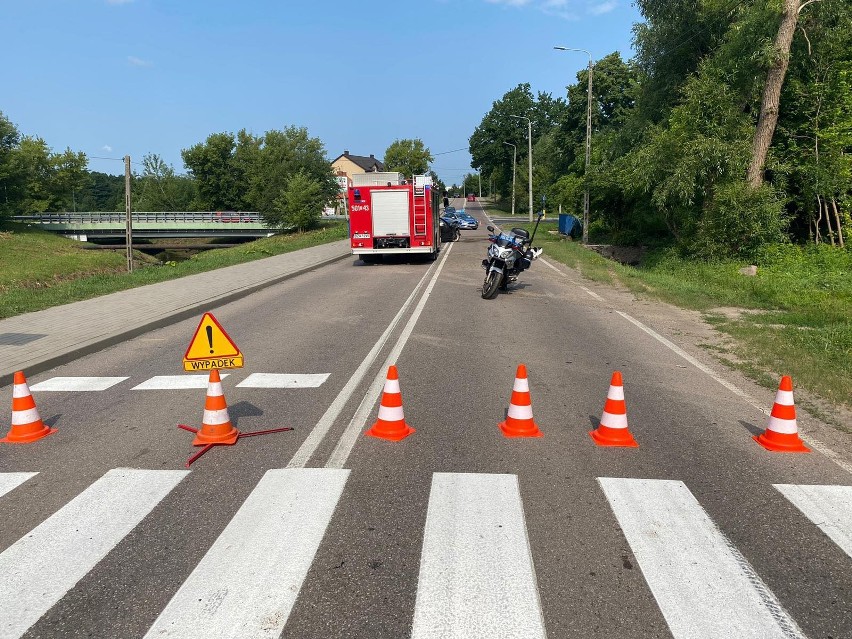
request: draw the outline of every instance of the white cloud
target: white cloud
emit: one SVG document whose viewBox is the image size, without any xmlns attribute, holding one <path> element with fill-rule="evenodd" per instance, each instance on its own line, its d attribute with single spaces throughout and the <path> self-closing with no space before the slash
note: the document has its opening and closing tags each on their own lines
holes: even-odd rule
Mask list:
<svg viewBox="0 0 852 639">
<path fill-rule="evenodd" d="M 595 5 L 593 5 L 588 8 L 588 12 L 593 15 L 602 15 L 608 13 L 612 11 L 618 6 L 618 2 L 614 0 L 605 0 L 605 1 Z"/>
<path fill-rule="evenodd" d="M 107 4 L 113 5 L 117 5 L 128 4 L 135 1 L 136 0 L 106 0 Z"/>
<path fill-rule="evenodd" d="M 487 3 L 519 8 L 523 8 L 527 7 L 536 9 L 547 15 L 569 20 L 575 20 L 579 17 L 578 12 L 574 9 L 575 5 L 579 4 L 579 0 L 485 0 Z M 609 4 L 616 5 L 614 0 L 610 2 L 605 0 L 604 4 Z M 599 13 L 611 10 L 610 7 Z"/>
<path fill-rule="evenodd" d="M 144 60 L 134 56 L 128 56 L 127 59 L 129 63 L 133 66 L 141 67 L 145 67 L 152 66 L 152 62 Z"/>
<path fill-rule="evenodd" d="M 101 150 L 108 152 L 112 152 L 114 150 L 113 149 L 110 145 L 106 144 L 101 147 Z"/>
</svg>

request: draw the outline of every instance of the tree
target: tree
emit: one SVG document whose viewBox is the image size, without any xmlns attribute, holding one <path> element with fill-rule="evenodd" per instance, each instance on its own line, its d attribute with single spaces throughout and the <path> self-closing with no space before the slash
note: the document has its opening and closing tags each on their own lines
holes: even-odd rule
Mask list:
<svg viewBox="0 0 852 639">
<path fill-rule="evenodd" d="M 51 180 L 51 187 L 52 195 L 51 210 L 77 211 L 77 198 L 80 193 L 85 190 L 91 180 L 88 170 L 88 159 L 85 153 L 72 151 L 69 147 L 62 154 L 51 154 L 50 158 L 52 163 Z"/>
<path fill-rule="evenodd" d="M 241 169 L 246 176 L 249 188 L 246 198 L 252 207 L 262 214 L 271 214 L 278 210 L 281 197 L 293 176 L 301 172 L 317 184 L 320 191 L 323 206 L 336 198 L 338 188 L 330 165 L 325 156 L 325 149 L 321 139 L 310 137 L 306 128 L 292 126 L 284 129 L 267 131 L 263 136 L 258 138 L 242 133 L 237 149 L 237 155 L 243 163 Z"/>
<path fill-rule="evenodd" d="M 387 171 L 401 172 L 407 179 L 415 175 L 426 174 L 429 170 L 429 165 L 434 159 L 429 150 L 420 139 L 399 139 L 391 143 L 384 155 L 384 164 Z"/>
<path fill-rule="evenodd" d="M 763 182 L 763 170 L 770 144 L 777 124 L 781 91 L 788 66 L 791 45 L 796 28 L 800 10 L 806 5 L 819 0 L 807 0 L 804 5 L 798 0 L 784 0 L 784 11 L 774 44 L 774 60 L 767 74 L 760 111 L 752 146 L 752 155 L 747 174 L 747 183 L 753 188 L 759 187 Z"/>
<path fill-rule="evenodd" d="M 204 143 L 197 144 L 181 152 L 184 164 L 197 183 L 198 207 L 204 210 L 245 210 L 245 195 L 248 189 L 243 173 L 235 159 L 234 155 L 236 144 L 233 134 L 229 133 L 210 134 Z"/>
<path fill-rule="evenodd" d="M 17 204 L 21 178 L 12 161 L 14 153 L 20 142 L 20 134 L 16 126 L 0 111 L 0 186 L 3 190 L 0 194 L 0 219 L 13 213 Z"/>
<path fill-rule="evenodd" d="M 311 177 L 307 171 L 302 169 L 287 179 L 283 189 L 273 203 L 272 210 L 262 213 L 264 221 L 270 227 L 282 229 L 295 228 L 300 232 L 314 227 L 318 224 L 323 208 L 328 201 L 328 197 L 323 188 L 321 182 Z"/>
<path fill-rule="evenodd" d="M 142 174 L 136 177 L 132 197 L 134 198 L 133 209 L 141 211 L 179 211 L 192 210 L 192 205 L 196 195 L 194 181 L 188 177 L 176 175 L 173 167 L 165 162 L 158 154 L 149 153 L 143 156 L 142 162 L 143 168 Z"/>
</svg>

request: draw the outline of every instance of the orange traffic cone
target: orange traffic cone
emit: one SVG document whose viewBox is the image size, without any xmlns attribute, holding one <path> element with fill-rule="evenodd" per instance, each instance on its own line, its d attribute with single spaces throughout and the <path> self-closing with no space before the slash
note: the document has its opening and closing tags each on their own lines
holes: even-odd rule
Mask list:
<svg viewBox="0 0 852 639">
<path fill-rule="evenodd" d="M 402 399 L 396 366 L 391 365 L 388 370 L 377 420 L 365 434 L 375 437 L 392 441 L 399 441 L 416 431 L 405 422 L 402 404 Z"/>
<path fill-rule="evenodd" d="M 543 436 L 533 419 L 530 394 L 526 368 L 524 364 L 520 364 L 517 369 L 509 408 L 506 420 L 498 425 L 505 437 L 539 437 Z"/>
<path fill-rule="evenodd" d="M 208 387 L 201 427 L 198 431 L 192 445 L 201 446 L 210 444 L 231 445 L 237 441 L 240 433 L 232 424 L 230 420 L 218 370 L 212 369 L 209 376 Z"/>
<path fill-rule="evenodd" d="M 752 438 L 768 450 L 776 452 L 811 452 L 804 444 L 797 433 L 796 413 L 793 396 L 792 377 L 784 375 L 781 379 L 766 431 Z"/>
<path fill-rule="evenodd" d="M 6 443 L 31 443 L 55 432 L 57 429 L 49 428 L 41 419 L 29 389 L 23 372 L 19 371 L 14 374 L 13 386 L 12 415 L 11 428 L 7 436 L 0 441 Z"/>
<path fill-rule="evenodd" d="M 599 426 L 596 430 L 589 433 L 598 446 L 623 447 L 639 447 L 628 428 L 622 376 L 620 371 L 615 371 L 612 376 L 611 381 Z"/>
</svg>

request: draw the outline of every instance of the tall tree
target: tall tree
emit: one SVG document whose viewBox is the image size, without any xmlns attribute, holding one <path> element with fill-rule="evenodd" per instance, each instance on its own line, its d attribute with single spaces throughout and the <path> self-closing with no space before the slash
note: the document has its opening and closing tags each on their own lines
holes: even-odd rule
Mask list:
<svg viewBox="0 0 852 639">
<path fill-rule="evenodd" d="M 747 174 L 747 182 L 754 189 L 763 184 L 763 169 L 778 119 L 780 95 L 789 62 L 790 50 L 800 11 L 804 6 L 820 0 L 807 0 L 804 4 L 799 0 L 784 0 L 784 10 L 773 48 L 774 60 L 767 73 L 759 116 L 752 145 L 752 155 Z"/>
<path fill-rule="evenodd" d="M 430 164 L 434 159 L 429 150 L 420 139 L 398 139 L 389 145 L 384 155 L 384 163 L 386 170 L 402 173 L 407 179 L 415 175 L 422 175 L 428 172 Z"/>
</svg>

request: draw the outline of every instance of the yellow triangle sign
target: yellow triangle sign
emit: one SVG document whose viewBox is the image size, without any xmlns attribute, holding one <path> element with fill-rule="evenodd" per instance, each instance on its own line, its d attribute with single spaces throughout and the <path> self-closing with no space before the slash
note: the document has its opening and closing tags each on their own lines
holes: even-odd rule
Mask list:
<svg viewBox="0 0 852 639">
<path fill-rule="evenodd" d="M 237 346 L 211 313 L 205 313 L 199 324 L 183 358 L 185 370 L 205 370 L 225 368 L 241 368 L 243 364 L 243 358 L 242 354 Z"/>
</svg>

